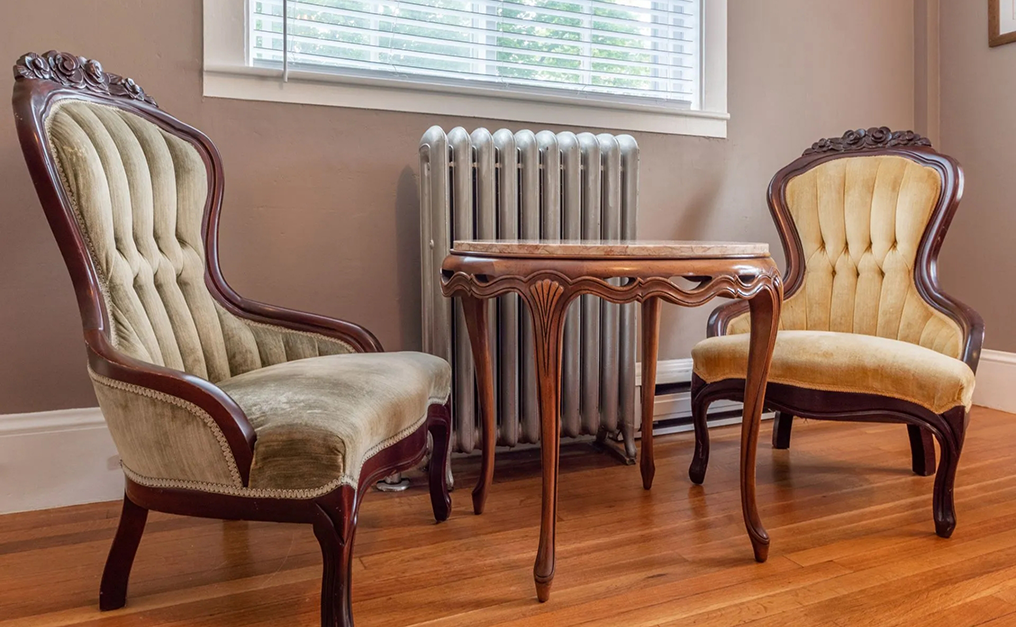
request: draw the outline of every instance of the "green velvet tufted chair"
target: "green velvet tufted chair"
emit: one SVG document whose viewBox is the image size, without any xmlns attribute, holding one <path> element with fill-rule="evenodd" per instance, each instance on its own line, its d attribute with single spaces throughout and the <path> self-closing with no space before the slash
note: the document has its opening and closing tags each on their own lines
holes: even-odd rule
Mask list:
<svg viewBox="0 0 1016 627">
<path fill-rule="evenodd" d="M 101 581 L 100 609 L 123 607 L 128 578 L 149 510 L 214 518 L 312 523 L 324 557 L 321 624 L 352 625 L 349 582 L 358 505 L 368 487 L 383 476 L 418 465 L 426 455 L 429 434 L 434 442 L 429 478 L 434 515 L 440 522 L 449 516 L 450 504 L 444 469 L 449 451 L 449 364 L 421 353 L 384 353 L 374 335 L 354 324 L 258 303 L 240 297 L 225 283 L 218 266 L 217 234 L 223 191 L 221 160 L 209 138 L 158 109 L 155 103 L 134 81 L 104 72 L 97 62 L 54 51 L 42 55 L 26 54 L 15 64 L 14 111 L 25 158 L 78 296 L 91 381 L 120 456 L 126 484 L 123 512 Z"/>
<path fill-rule="evenodd" d="M 934 438 L 940 443 L 941 457 L 935 482 L 933 510 L 937 534 L 947 538 L 954 530 L 953 483 L 966 428 L 984 330 L 980 315 L 941 291 L 937 275 L 937 256 L 962 194 L 963 174 L 956 161 L 933 150 L 929 141 L 911 132 L 892 132 L 885 127 L 848 132 L 841 138 L 822 140 L 775 175 L 769 189 L 768 201 L 786 253 L 785 297 L 766 396 L 766 406 L 777 411 L 773 434 L 774 448 L 789 448 L 792 417 L 907 423 L 914 471 L 924 476 L 935 472 Z M 689 474 L 695 483 L 703 482 L 709 454 L 706 414 L 709 404 L 718 399 L 741 400 L 748 349 L 749 319 L 746 306 L 736 302 L 714 310 L 706 339 L 693 348 L 692 404 L 697 446 Z"/>
</svg>

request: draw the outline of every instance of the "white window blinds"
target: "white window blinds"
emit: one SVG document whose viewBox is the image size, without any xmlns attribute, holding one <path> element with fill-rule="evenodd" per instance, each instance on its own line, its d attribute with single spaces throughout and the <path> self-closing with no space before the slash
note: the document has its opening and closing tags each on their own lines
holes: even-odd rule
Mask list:
<svg viewBox="0 0 1016 627">
<path fill-rule="evenodd" d="M 496 87 L 561 95 L 582 95 L 598 99 L 663 104 L 679 108 L 701 108 L 701 0 L 384 0 L 248 0 L 248 62 L 254 66 L 325 72 L 377 78 L 394 78 L 438 85 Z"/>
</svg>

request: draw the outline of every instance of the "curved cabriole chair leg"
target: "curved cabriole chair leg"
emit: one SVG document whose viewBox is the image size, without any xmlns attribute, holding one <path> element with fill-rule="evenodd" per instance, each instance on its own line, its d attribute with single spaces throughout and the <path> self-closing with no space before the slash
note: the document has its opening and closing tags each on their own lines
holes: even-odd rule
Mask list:
<svg viewBox="0 0 1016 627">
<path fill-rule="evenodd" d="M 433 405 L 430 410 L 430 420 L 428 428 L 433 440 L 433 451 L 428 469 L 429 487 L 431 502 L 436 522 L 442 522 L 448 519 L 451 509 L 451 501 L 447 477 L 446 468 L 450 452 L 451 425 L 449 405 Z"/>
<path fill-rule="evenodd" d="M 794 416 L 786 412 L 778 411 L 775 414 L 772 436 L 772 446 L 774 449 L 783 450 L 790 448 L 791 435 Z"/>
<path fill-rule="evenodd" d="M 132 502 L 125 493 L 123 501 L 123 507 L 117 531 L 108 555 L 100 584 L 99 603 L 101 611 L 115 610 L 124 607 L 126 603 L 126 595 L 129 577 L 136 554 L 147 520 L 148 510 Z"/>
<path fill-rule="evenodd" d="M 948 431 L 939 438 L 941 457 L 934 485 L 933 510 L 937 535 L 944 538 L 950 537 L 955 529 L 956 521 L 954 502 L 954 482 L 958 463 L 964 439 L 968 415 L 964 407 L 959 407 L 942 415 L 948 427 Z"/>
<path fill-rule="evenodd" d="M 707 421 L 708 409 L 712 402 L 711 398 L 702 393 L 704 388 L 693 392 L 692 403 L 692 418 L 695 435 L 695 448 L 693 458 L 689 470 L 689 477 L 692 482 L 699 485 L 703 483 L 709 460 L 710 445 Z"/>
<path fill-rule="evenodd" d="M 355 495 L 350 498 L 344 498 L 345 506 L 334 507 L 319 503 L 320 512 L 313 526 L 322 551 L 323 563 L 321 602 L 321 627 L 353 627 L 351 595 L 351 574 L 358 499 Z"/>
<path fill-rule="evenodd" d="M 912 457 L 912 468 L 914 473 L 920 476 L 929 476 L 935 473 L 936 463 L 934 440 L 934 434 L 929 430 L 913 425 L 907 425 Z"/>
</svg>

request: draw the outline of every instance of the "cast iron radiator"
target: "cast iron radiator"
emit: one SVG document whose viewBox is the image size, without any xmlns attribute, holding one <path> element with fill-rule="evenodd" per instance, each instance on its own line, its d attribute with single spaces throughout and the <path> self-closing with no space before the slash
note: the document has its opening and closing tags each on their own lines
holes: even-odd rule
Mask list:
<svg viewBox="0 0 1016 627">
<path fill-rule="evenodd" d="M 463 453 L 480 449 L 481 440 L 472 356 L 461 307 L 440 294 L 440 266 L 454 240 L 463 239 L 612 239 L 636 237 L 639 152 L 635 139 L 627 135 L 564 133 L 477 129 L 470 134 L 460 126 L 447 133 L 437 125 L 429 129 L 420 142 L 421 254 L 423 330 L 423 351 L 446 358 L 453 366 L 454 449 Z M 636 305 L 620 306 L 584 295 L 570 307 L 564 330 L 561 422 L 562 436 L 620 437 L 628 459 L 635 459 Z M 540 437 L 531 319 L 514 293 L 488 303 L 499 446 L 538 442 Z"/>
</svg>

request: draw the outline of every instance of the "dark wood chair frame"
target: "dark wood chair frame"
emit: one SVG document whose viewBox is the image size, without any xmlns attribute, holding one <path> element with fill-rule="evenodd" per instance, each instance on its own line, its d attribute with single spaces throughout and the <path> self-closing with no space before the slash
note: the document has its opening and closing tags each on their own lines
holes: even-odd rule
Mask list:
<svg viewBox="0 0 1016 627">
<path fill-rule="evenodd" d="M 803 286 L 805 269 L 803 245 L 787 204 L 786 187 L 793 178 L 817 166 L 836 159 L 868 155 L 894 155 L 934 168 L 941 176 L 942 192 L 920 241 L 914 269 L 914 278 L 919 294 L 930 305 L 957 323 L 964 334 L 960 359 L 976 372 L 984 334 L 983 320 L 977 312 L 941 291 L 936 266 L 942 243 L 962 197 L 964 179 L 961 167 L 953 158 L 937 153 L 928 140 L 910 131 L 894 132 L 882 127 L 847 132 L 840 138 L 822 139 L 774 176 L 768 189 L 768 203 L 786 254 L 785 297 L 787 301 Z M 939 415 L 913 403 L 879 395 L 823 391 L 770 382 L 765 397 L 765 408 L 776 411 L 772 440 L 774 449 L 789 448 L 793 417 L 870 422 L 906 423 L 912 452 L 912 471 L 924 477 L 935 472 L 934 438 L 940 443 L 941 458 L 934 485 L 933 511 L 937 535 L 948 538 L 956 527 L 953 494 L 955 475 L 969 417 L 962 405 Z M 716 400 L 743 400 L 744 379 L 731 379 L 708 383 L 693 375 L 691 393 L 696 445 L 689 473 L 692 482 L 702 484 L 709 459 L 709 439 L 706 420 L 709 405 Z M 731 320 L 747 311 L 746 303 L 734 302 L 713 310 L 706 331 L 710 337 L 726 334 Z"/>
<path fill-rule="evenodd" d="M 42 55 L 25 54 L 14 67 L 13 109 L 24 156 L 44 210 L 69 271 L 77 297 L 90 367 L 101 376 L 155 390 L 192 403 L 208 413 L 224 434 L 239 469 L 244 486 L 248 485 L 256 434 L 241 408 L 221 389 L 201 378 L 134 359 L 114 349 L 109 339 L 110 325 L 97 274 L 45 136 L 45 118 L 55 104 L 71 98 L 126 110 L 193 144 L 204 160 L 209 179 L 202 228 L 207 257 L 205 283 L 216 302 L 236 316 L 293 330 L 316 333 L 346 342 L 359 352 L 382 352 L 382 345 L 368 330 L 356 324 L 243 299 L 229 287 L 219 268 L 218 230 L 223 194 L 223 169 L 219 153 L 206 135 L 165 113 L 133 80 L 104 72 L 98 62 L 54 51 Z M 428 434 L 433 436 L 433 454 L 429 469 L 429 487 L 434 516 L 439 522 L 448 519 L 451 504 L 444 470 L 449 453 L 451 431 L 449 405 L 431 405 L 425 424 L 407 437 L 365 461 L 357 488 L 345 485 L 314 499 L 254 498 L 207 493 L 194 490 L 146 487 L 127 478 L 120 522 L 101 579 L 99 602 L 101 611 L 125 606 L 128 578 L 150 509 L 180 515 L 223 519 L 303 523 L 312 524 L 324 558 L 320 617 L 323 626 L 352 626 L 350 587 L 353 544 L 359 505 L 369 487 L 380 478 L 418 466 L 428 451 Z"/>
</svg>

